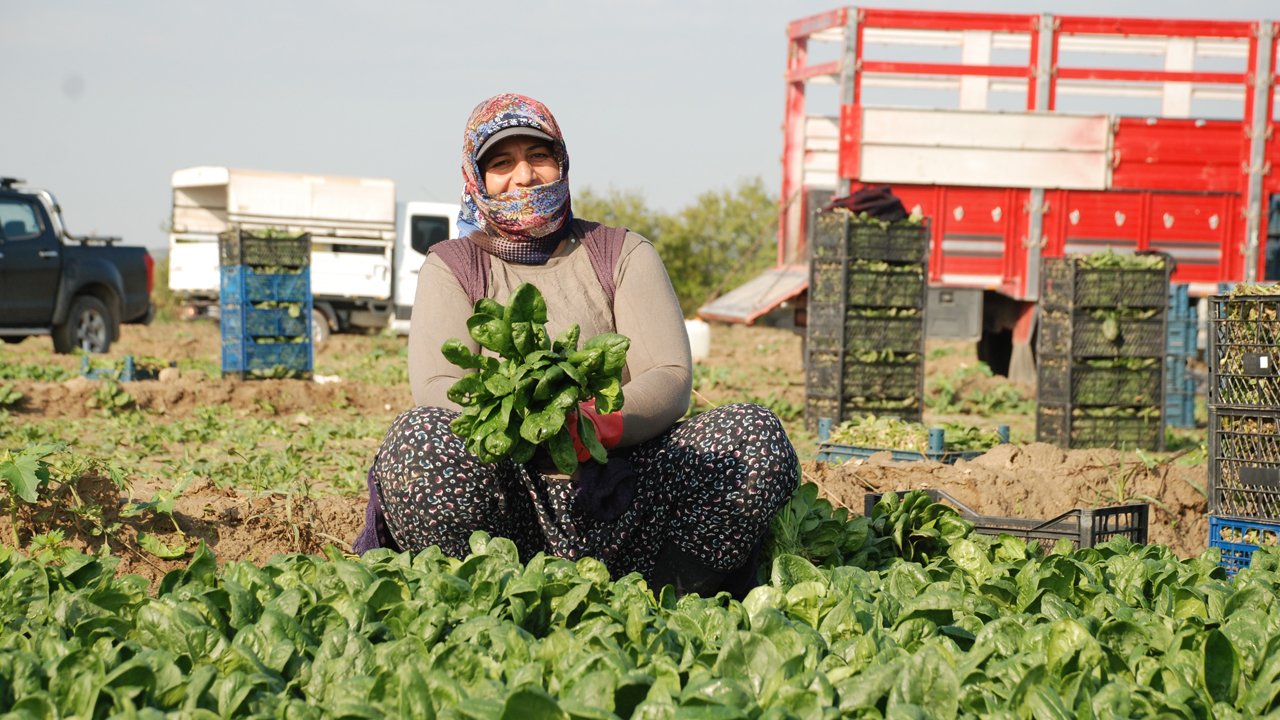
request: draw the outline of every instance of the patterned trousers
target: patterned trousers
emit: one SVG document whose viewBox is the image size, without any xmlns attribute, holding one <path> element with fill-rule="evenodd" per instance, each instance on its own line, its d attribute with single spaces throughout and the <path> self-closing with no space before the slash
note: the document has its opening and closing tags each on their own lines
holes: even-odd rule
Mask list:
<svg viewBox="0 0 1280 720">
<path fill-rule="evenodd" d="M 513 540 L 525 561 L 540 551 L 571 560 L 590 555 L 603 561 L 616 578 L 636 570 L 649 578 L 656 555 L 670 542 L 711 568 L 726 572 L 742 565 L 765 536 L 774 515 L 795 490 L 799 473 L 797 456 L 777 416 L 756 404 L 733 404 L 714 409 L 677 424 L 663 434 L 640 445 L 610 451 L 629 460 L 634 470 L 634 497 L 621 516 L 607 522 L 588 515 L 575 502 L 577 479 L 506 461 L 486 464 L 468 452 L 448 425 L 457 414 L 440 408 L 416 407 L 395 419 L 378 452 L 371 472 L 391 534 L 403 549 L 415 552 L 433 544 L 455 558 L 469 553 L 468 538 L 477 529 Z"/>
</svg>

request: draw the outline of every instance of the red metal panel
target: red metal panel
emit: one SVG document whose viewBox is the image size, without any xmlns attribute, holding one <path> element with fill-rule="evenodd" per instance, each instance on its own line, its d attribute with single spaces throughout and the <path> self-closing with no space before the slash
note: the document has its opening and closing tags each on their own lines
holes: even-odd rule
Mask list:
<svg viewBox="0 0 1280 720">
<path fill-rule="evenodd" d="M 1065 67 L 1059 66 L 1056 71 L 1059 79 L 1119 81 L 1126 82 L 1190 82 L 1232 84 L 1240 84 L 1246 81 L 1247 75 L 1243 73 L 1183 71 L 1114 69 L 1091 67 Z"/>
<path fill-rule="evenodd" d="M 843 27 L 846 22 L 848 8 L 840 8 L 793 21 L 788 24 L 788 39 L 793 40 L 804 39 L 817 32 L 835 27 Z"/>
<path fill-rule="evenodd" d="M 1187 20 L 1123 17 L 1075 16 L 1056 16 L 1059 32 L 1066 34 L 1099 34 L 1125 36 L 1215 37 L 1226 38 L 1248 37 L 1253 33 L 1257 23 L 1242 21 Z"/>
<path fill-rule="evenodd" d="M 1056 237 L 1051 237 L 1044 250 L 1044 256 L 1054 257 L 1069 254 L 1095 252 L 1111 248 L 1117 251 L 1135 251 L 1142 248 L 1141 244 L 1145 217 L 1143 192 L 1063 191 L 1058 194 L 1058 205 L 1053 211 L 1059 231 Z"/>
<path fill-rule="evenodd" d="M 1025 78 L 1031 73 L 1027 66 L 962 64 L 958 63 L 933 63 L 898 61 L 883 61 L 863 60 L 861 67 L 861 72 L 924 75 L 967 76 L 1008 77 Z"/>
<path fill-rule="evenodd" d="M 859 25 L 882 28 L 955 31 L 962 30 L 988 30 L 998 32 L 1023 32 L 1035 29 L 1039 16 L 1026 14 L 1006 14 L 874 9 L 864 8 L 858 10 Z"/>
<path fill-rule="evenodd" d="M 1021 206 L 1013 207 L 1013 191 L 1001 188 L 966 188 L 922 186 L 903 186 L 895 189 L 909 209 L 918 203 L 923 213 L 931 219 L 934 237 L 931 253 L 930 278 L 932 282 L 959 285 L 967 284 L 985 287 L 998 287 L 1004 284 L 1008 274 L 1006 266 L 1010 241 L 1017 214 L 1023 211 Z M 971 281 L 961 280 L 956 276 L 967 276 Z"/>
<path fill-rule="evenodd" d="M 1114 152 L 1112 186 L 1119 189 L 1184 190 L 1190 189 L 1219 192 L 1238 192 L 1244 179 L 1240 163 L 1242 155 L 1248 153 L 1248 140 L 1241 123 L 1237 121 L 1203 121 L 1180 119 L 1159 119 L 1121 118 L 1118 123 L 1114 138 Z"/>
<path fill-rule="evenodd" d="M 1150 238 L 1145 248 L 1170 253 L 1176 261 L 1173 282 L 1217 282 L 1222 279 L 1220 268 L 1225 255 L 1233 249 L 1228 234 L 1235 196 L 1226 194 L 1152 193 L 1149 197 L 1149 208 L 1147 226 Z"/>
<path fill-rule="evenodd" d="M 803 221 L 806 209 L 802 184 L 805 129 L 805 83 L 801 81 L 786 83 L 786 103 L 783 133 L 782 178 L 781 182 L 777 266 L 785 265 L 793 258 L 803 258 L 805 254 L 805 240 L 803 232 Z M 807 65 L 807 38 L 788 41 L 788 74 L 797 72 Z M 794 233 L 794 241 L 788 242 L 788 232 Z"/>
<path fill-rule="evenodd" d="M 831 62 L 797 68 L 788 71 L 787 76 L 787 81 L 791 83 L 802 82 L 817 77 L 832 75 L 839 75 L 840 71 L 840 61 L 831 61 Z"/>
</svg>

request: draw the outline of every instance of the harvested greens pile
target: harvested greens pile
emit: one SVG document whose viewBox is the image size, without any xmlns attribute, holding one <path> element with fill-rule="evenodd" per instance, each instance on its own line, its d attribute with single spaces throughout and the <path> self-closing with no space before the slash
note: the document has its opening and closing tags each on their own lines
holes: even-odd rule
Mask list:
<svg viewBox="0 0 1280 720">
<path fill-rule="evenodd" d="M 903 421 L 892 417 L 883 417 L 870 414 L 841 423 L 830 432 L 829 442 L 865 448 L 878 448 L 911 451 L 923 453 L 928 451 L 928 427 L 923 424 Z M 939 425 L 944 431 L 944 448 L 948 451 L 984 451 L 1000 443 L 1000 437 L 996 432 L 963 425 L 958 423 L 943 423 Z"/>
<path fill-rule="evenodd" d="M 506 306 L 487 298 L 477 301 L 467 324 L 469 335 L 483 348 L 498 354 L 497 358 L 474 353 L 459 339 L 446 340 L 441 350 L 447 360 L 461 368 L 476 370 L 459 379 L 448 391 L 448 398 L 464 407 L 461 415 L 452 422 L 452 430 L 466 441 L 467 450 L 486 462 L 495 462 L 508 457 L 521 464 L 530 460 L 539 446 L 545 446 L 558 470 L 572 475 L 579 464 L 566 422 L 571 413 L 577 417 L 579 437 L 597 462 L 607 462 L 607 456 L 596 435 L 594 425 L 575 410 L 580 402 L 594 399 L 596 410 L 607 414 L 623 407 L 621 376 L 631 340 L 617 333 L 604 333 L 591 338 L 579 348 L 580 326 L 573 324 L 553 340 L 546 331 L 547 311 L 545 300 L 535 286 L 526 283 L 515 288 Z"/>
</svg>

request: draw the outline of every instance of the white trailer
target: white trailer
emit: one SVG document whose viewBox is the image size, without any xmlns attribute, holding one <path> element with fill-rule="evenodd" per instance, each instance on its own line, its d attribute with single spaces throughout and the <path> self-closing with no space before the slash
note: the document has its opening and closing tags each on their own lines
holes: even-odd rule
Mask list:
<svg viewBox="0 0 1280 720">
<path fill-rule="evenodd" d="M 407 333 L 417 274 L 427 248 L 436 241 L 456 236 L 457 205 L 413 202 L 407 205 L 401 233 L 397 233 L 395 185 L 390 179 L 257 171 L 202 165 L 175 171 L 172 176 L 173 203 L 170 234 L 169 287 L 183 303 L 188 317 L 217 313 L 219 282 L 218 234 L 236 224 L 247 229 L 275 228 L 294 233 L 309 232 L 312 239 L 311 280 L 315 311 L 313 337 L 319 343 L 331 332 L 360 328 L 390 328 Z"/>
</svg>

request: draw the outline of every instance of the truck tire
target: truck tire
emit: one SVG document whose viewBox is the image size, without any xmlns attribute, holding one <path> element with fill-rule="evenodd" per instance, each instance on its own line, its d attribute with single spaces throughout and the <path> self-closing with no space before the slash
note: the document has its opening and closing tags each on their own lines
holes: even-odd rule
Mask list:
<svg viewBox="0 0 1280 720">
<path fill-rule="evenodd" d="M 64 323 L 54 327 L 52 334 L 55 352 L 60 353 L 69 353 L 78 348 L 90 353 L 103 353 L 107 352 L 114 338 L 114 332 L 117 324 L 106 304 L 97 298 L 89 295 L 80 295 L 73 300 L 70 311 Z"/>
<path fill-rule="evenodd" d="M 324 312 L 317 308 L 313 308 L 312 313 L 312 341 L 313 347 L 318 347 L 323 344 L 328 340 L 331 333 L 331 329 L 328 318 Z"/>
</svg>

